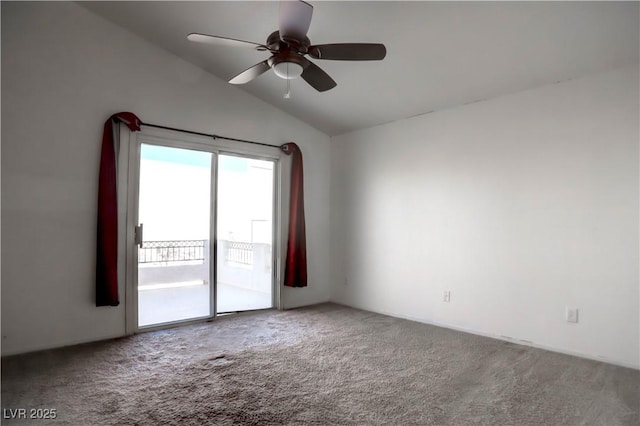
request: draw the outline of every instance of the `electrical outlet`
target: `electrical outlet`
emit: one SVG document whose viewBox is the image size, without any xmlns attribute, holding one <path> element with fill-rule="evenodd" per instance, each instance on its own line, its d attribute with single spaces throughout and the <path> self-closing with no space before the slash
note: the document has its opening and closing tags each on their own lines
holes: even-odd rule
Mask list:
<svg viewBox="0 0 640 426">
<path fill-rule="evenodd" d="M 450 303 L 451 292 L 449 290 L 445 290 L 443 293 L 443 301 L 448 303 L 449 301 Z"/>
<path fill-rule="evenodd" d="M 566 321 L 572 323 L 578 323 L 578 308 L 572 307 L 566 307 Z"/>
</svg>

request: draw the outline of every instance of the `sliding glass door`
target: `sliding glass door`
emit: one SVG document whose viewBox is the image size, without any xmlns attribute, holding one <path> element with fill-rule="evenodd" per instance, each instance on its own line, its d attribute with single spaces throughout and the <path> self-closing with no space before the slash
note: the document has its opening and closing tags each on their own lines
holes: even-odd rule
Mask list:
<svg viewBox="0 0 640 426">
<path fill-rule="evenodd" d="M 274 204 L 275 161 L 219 152 L 212 148 L 199 148 L 197 144 L 167 141 L 156 144 L 154 140 L 143 139 L 139 146 L 136 243 L 137 247 L 136 279 L 135 283 L 136 329 L 154 327 L 174 323 L 215 317 L 219 313 L 226 313 L 274 307 Z"/>
<path fill-rule="evenodd" d="M 212 316 L 211 243 L 211 210 L 213 153 L 170 147 L 142 144 L 140 152 L 138 255 L 138 326 L 142 327 Z"/>
<path fill-rule="evenodd" d="M 225 154 L 218 157 L 217 201 L 217 289 L 216 306 L 219 313 L 269 308 L 273 306 L 273 260 L 274 162 Z"/>
</svg>

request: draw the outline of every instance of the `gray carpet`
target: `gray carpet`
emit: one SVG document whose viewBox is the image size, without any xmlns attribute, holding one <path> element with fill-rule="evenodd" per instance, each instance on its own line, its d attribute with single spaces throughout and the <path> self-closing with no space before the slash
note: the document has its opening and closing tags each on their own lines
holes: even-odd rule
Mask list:
<svg viewBox="0 0 640 426">
<path fill-rule="evenodd" d="M 56 408 L 57 418 L 53 421 L 31 420 L 32 424 L 111 425 L 281 424 L 408 425 L 414 424 L 463 425 L 487 424 L 498 425 L 640 425 L 640 371 L 577 358 L 335 305 L 326 304 L 286 312 L 268 311 L 225 317 L 214 322 L 142 334 L 118 340 L 2 358 L 2 409 L 27 408 Z M 4 419 L 2 424 L 21 424 L 29 421 Z"/>
</svg>

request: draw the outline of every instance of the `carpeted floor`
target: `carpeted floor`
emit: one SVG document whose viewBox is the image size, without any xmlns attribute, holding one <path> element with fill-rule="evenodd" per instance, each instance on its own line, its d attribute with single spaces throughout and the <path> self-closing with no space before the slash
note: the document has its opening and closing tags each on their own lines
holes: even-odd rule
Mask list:
<svg viewBox="0 0 640 426">
<path fill-rule="evenodd" d="M 445 425 L 640 425 L 640 371 L 554 353 L 330 304 L 283 312 L 267 311 L 220 318 L 214 322 L 137 335 L 132 337 L 12 357 L 2 358 L 2 394 L 3 424 L 130 425 L 272 424 Z M 54 421 L 7 419 L 18 408 L 56 409 Z"/>
</svg>

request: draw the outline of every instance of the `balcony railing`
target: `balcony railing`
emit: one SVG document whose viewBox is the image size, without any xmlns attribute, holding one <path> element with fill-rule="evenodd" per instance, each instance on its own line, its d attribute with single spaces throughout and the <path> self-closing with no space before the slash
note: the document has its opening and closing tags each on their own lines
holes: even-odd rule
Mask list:
<svg viewBox="0 0 640 426">
<path fill-rule="evenodd" d="M 225 247 L 225 262 L 232 262 L 247 265 L 253 265 L 253 250 L 254 248 L 252 243 L 244 242 L 227 241 Z"/>
<path fill-rule="evenodd" d="M 206 245 L 209 240 L 182 240 L 178 241 L 145 241 L 142 248 L 139 248 L 138 257 L 139 264 L 165 264 L 181 262 L 186 262 L 200 264 L 204 263 L 207 250 Z M 254 244 L 247 242 L 225 241 L 223 245 L 224 249 L 224 258 L 226 263 L 234 263 L 244 265 L 253 265 L 254 261 Z"/>
<path fill-rule="evenodd" d="M 139 248 L 138 255 L 138 263 L 161 263 L 186 262 L 192 262 L 203 263 L 205 259 L 205 244 L 208 240 L 183 240 L 179 241 L 145 241 L 142 248 Z"/>
<path fill-rule="evenodd" d="M 220 239 L 217 243 L 217 259 L 213 258 L 210 252 L 211 240 L 167 241 L 145 241 L 139 252 L 138 285 L 141 290 L 172 288 L 188 283 L 191 287 L 195 283 L 210 283 L 213 264 L 215 264 L 216 278 L 218 284 L 245 288 L 251 290 L 270 291 L 273 267 L 272 244 L 231 241 Z"/>
</svg>

